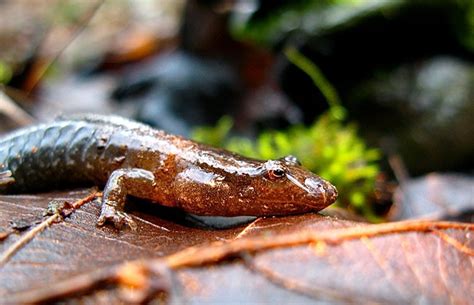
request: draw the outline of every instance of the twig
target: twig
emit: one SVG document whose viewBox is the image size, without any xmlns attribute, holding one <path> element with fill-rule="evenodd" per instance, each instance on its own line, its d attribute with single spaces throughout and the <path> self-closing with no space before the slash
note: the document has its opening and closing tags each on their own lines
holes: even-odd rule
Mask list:
<svg viewBox="0 0 474 305">
<path fill-rule="evenodd" d="M 263 218 L 257 218 L 245 227 L 234 239 L 239 239 L 243 237 L 253 228 L 254 228 L 256 223 L 262 219 Z"/>
<path fill-rule="evenodd" d="M 103 4 L 105 0 L 99 0 L 83 17 L 83 18 L 76 27 L 74 31 L 69 39 L 65 44 L 47 63 L 41 65 L 41 70 L 35 74 L 33 79 L 29 83 L 28 88 L 26 88 L 27 94 L 28 95 L 35 89 L 39 82 L 44 76 L 45 74 L 51 66 L 51 65 L 55 63 L 76 38 L 81 34 Z"/>
<path fill-rule="evenodd" d="M 412 195 L 407 189 L 407 184 L 410 178 L 408 170 L 403 160 L 399 154 L 393 151 L 393 149 L 388 148 L 388 162 L 398 182 L 398 187 L 402 196 L 403 196 L 405 202 L 409 203 L 413 201 Z M 407 212 L 412 212 L 413 207 L 409 204 L 405 204 L 405 209 L 406 207 Z M 397 202 L 394 203 L 397 204 Z"/>
<path fill-rule="evenodd" d="M 24 292 L 4 299 L 2 304 L 35 304 L 46 303 L 53 300 L 63 298 L 81 291 L 86 291 L 103 284 L 115 281 L 118 277 L 116 275 L 119 269 L 117 265 L 112 267 L 105 268 L 73 277 L 64 281 L 57 282 L 41 289 L 36 289 Z"/>
<path fill-rule="evenodd" d="M 423 221 L 415 220 L 362 226 L 357 227 L 333 229 L 322 232 L 299 232 L 292 234 L 273 236 L 266 238 L 253 238 L 236 240 L 230 243 L 220 242 L 204 247 L 192 247 L 171 255 L 164 258 L 167 264 L 173 269 L 196 266 L 219 261 L 233 255 L 244 251 L 255 252 L 267 249 L 278 248 L 318 242 L 338 243 L 363 237 L 376 237 L 394 233 L 415 232 L 426 232 L 443 229 L 453 229 L 474 231 L 474 224 L 470 224 L 451 222 L 441 222 Z M 452 244 L 460 251 L 469 255 L 473 255 L 472 251 L 466 251 L 466 249 L 457 247 Z"/>
<path fill-rule="evenodd" d="M 165 277 L 164 282 L 171 280 L 169 272 L 164 272 L 165 269 L 169 271 L 164 264 L 156 264 L 152 261 L 148 260 L 137 260 L 130 262 L 126 262 L 119 265 L 110 266 L 79 275 L 40 289 L 36 289 L 10 296 L 4 299 L 5 304 L 48 304 L 53 301 L 93 289 L 93 288 L 108 284 L 115 284 L 130 288 L 133 287 L 136 291 L 149 289 L 150 281 L 148 277 L 161 274 Z M 163 287 L 168 285 L 167 289 L 172 289 L 166 282 Z M 137 302 L 140 304 L 144 302 Z"/>
<path fill-rule="evenodd" d="M 32 240 L 36 236 L 40 233 L 46 228 L 55 222 L 60 220 L 62 216 L 59 212 L 50 216 L 43 221 L 38 225 L 31 230 L 26 233 L 19 239 L 9 247 L 1 254 L 0 259 L 0 268 L 18 251 Z M 72 204 L 72 208 L 76 209 L 97 197 L 99 193 L 95 191 L 86 197 L 76 201 Z"/>
<path fill-rule="evenodd" d="M 55 214 L 50 216 L 45 220 L 24 235 L 8 248 L 4 251 L 0 257 L 0 268 L 20 249 L 24 246 L 47 227 L 51 225 L 54 222 L 58 220 L 61 216 L 59 214 Z"/>
<path fill-rule="evenodd" d="M 36 120 L 29 114 L 20 107 L 11 99 L 3 92 L 2 87 L 0 87 L 0 112 L 5 115 L 13 121 L 19 126 L 23 126 L 31 124 Z"/>
<path fill-rule="evenodd" d="M 389 164 L 393 171 L 401 187 L 403 188 L 406 183 L 410 178 L 410 176 L 406 167 L 401 157 L 397 154 L 389 153 L 388 160 Z"/>
<path fill-rule="evenodd" d="M 443 232 L 438 230 L 434 230 L 434 233 L 438 235 L 442 240 L 449 244 L 453 246 L 460 251 L 467 254 L 471 256 L 474 256 L 474 249 L 470 248 L 464 244 L 461 243 L 447 234 Z"/>
</svg>

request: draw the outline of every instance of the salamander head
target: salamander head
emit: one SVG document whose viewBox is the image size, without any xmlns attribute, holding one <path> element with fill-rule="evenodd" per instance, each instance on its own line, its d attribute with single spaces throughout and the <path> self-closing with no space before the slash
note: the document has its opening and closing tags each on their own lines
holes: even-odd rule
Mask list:
<svg viewBox="0 0 474 305">
<path fill-rule="evenodd" d="M 333 203 L 337 197 L 337 190 L 332 184 L 302 167 L 296 158 L 291 155 L 281 159 L 262 162 L 253 161 L 252 166 L 237 172 L 233 171 L 226 172 L 216 168 L 200 166 L 189 168 L 178 176 L 175 192 L 178 206 L 191 213 L 203 215 L 220 215 L 224 216 L 253 215 L 257 216 L 294 214 L 312 211 L 318 211 Z"/>
<path fill-rule="evenodd" d="M 250 186 L 244 189 L 249 194 L 242 193 L 252 199 L 248 204 L 248 208 L 252 210 L 252 215 L 279 215 L 299 213 L 311 211 L 318 211 L 333 203 L 337 198 L 338 194 L 336 189 L 332 184 L 302 167 L 296 157 L 290 155 L 281 159 L 267 161 L 262 164 L 260 173 L 254 177 Z"/>
</svg>

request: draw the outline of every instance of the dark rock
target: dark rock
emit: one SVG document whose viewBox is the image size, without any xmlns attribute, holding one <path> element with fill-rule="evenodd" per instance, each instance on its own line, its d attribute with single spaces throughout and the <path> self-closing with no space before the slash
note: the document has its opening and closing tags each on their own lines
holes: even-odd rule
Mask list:
<svg viewBox="0 0 474 305">
<path fill-rule="evenodd" d="M 391 150 L 399 153 L 406 164 L 411 174 L 418 174 L 435 170 L 441 171 L 452 170 L 468 170 L 474 168 L 474 126 L 472 119 L 474 115 L 474 64 L 456 58 L 440 56 L 430 59 L 402 65 L 386 74 L 379 75 L 354 90 L 350 105 L 353 115 L 361 120 L 361 126 L 366 135 L 372 139 L 387 140 L 392 143 Z"/>
<path fill-rule="evenodd" d="M 138 67 L 124 78 L 119 86 L 112 95 L 115 100 L 132 100 L 139 104 L 136 119 L 165 130 L 169 132 L 188 136 L 192 127 L 198 125 L 209 125 L 217 121 L 222 115 L 235 113 L 236 102 L 240 92 L 239 78 L 231 67 L 223 61 L 198 56 L 182 51 L 162 55 L 145 65 Z"/>
</svg>

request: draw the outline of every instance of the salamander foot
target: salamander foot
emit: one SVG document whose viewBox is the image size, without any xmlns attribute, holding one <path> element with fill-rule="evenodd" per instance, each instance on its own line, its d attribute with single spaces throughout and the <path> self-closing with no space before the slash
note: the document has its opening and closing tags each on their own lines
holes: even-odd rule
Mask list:
<svg viewBox="0 0 474 305">
<path fill-rule="evenodd" d="M 154 174 L 148 171 L 138 168 L 123 168 L 113 171 L 108 180 L 104 190 L 102 199 L 103 201 L 101 214 L 98 221 L 98 225 L 103 225 L 107 222 L 112 222 L 116 228 L 120 228 L 125 224 L 133 230 L 136 230 L 137 226 L 130 216 L 123 212 L 124 206 L 129 195 L 141 198 L 148 198 L 147 195 L 154 192 Z"/>
<path fill-rule="evenodd" d="M 135 232 L 137 229 L 137 225 L 133 219 L 129 215 L 122 211 L 116 209 L 117 204 L 113 202 L 103 202 L 101 213 L 97 222 L 98 226 L 102 226 L 108 222 L 112 222 L 117 229 L 121 229 L 124 225 L 126 225 Z"/>
</svg>

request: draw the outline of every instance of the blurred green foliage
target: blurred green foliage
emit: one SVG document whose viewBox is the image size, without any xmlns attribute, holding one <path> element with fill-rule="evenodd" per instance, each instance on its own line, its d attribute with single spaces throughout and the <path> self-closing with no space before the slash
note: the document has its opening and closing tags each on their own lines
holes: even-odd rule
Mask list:
<svg viewBox="0 0 474 305">
<path fill-rule="evenodd" d="M 233 122 L 229 117 L 222 117 L 214 127 L 200 127 L 195 129 L 192 136 L 195 140 L 236 152 L 245 156 L 264 160 L 275 159 L 291 154 L 296 156 L 305 167 L 332 182 L 337 188 L 340 194 L 337 204 L 355 209 L 368 219 L 373 221 L 377 220 L 369 204 L 368 198 L 373 192 L 376 177 L 379 172 L 377 161 L 381 158 L 377 149 L 367 147 L 363 140 L 357 134 L 357 129 L 354 124 L 348 124 L 344 123 L 345 110 L 340 104 L 338 95 L 332 86 L 324 77 L 316 65 L 310 61 L 295 49 L 287 49 L 285 53 L 290 61 L 307 73 L 326 98 L 330 107 L 328 112 L 322 115 L 310 126 L 297 125 L 281 131 L 263 131 L 256 140 L 230 135 Z"/>
<path fill-rule="evenodd" d="M 472 51 L 474 51 L 474 1 L 470 0 L 458 0 L 460 6 L 465 16 L 461 16 L 458 20 L 458 29 L 457 33 L 466 46 Z"/>
<path fill-rule="evenodd" d="M 4 61 L 0 60 L 0 84 L 7 84 L 10 80 L 12 76 L 12 72 L 13 73 L 10 66 L 6 63 Z"/>
</svg>

